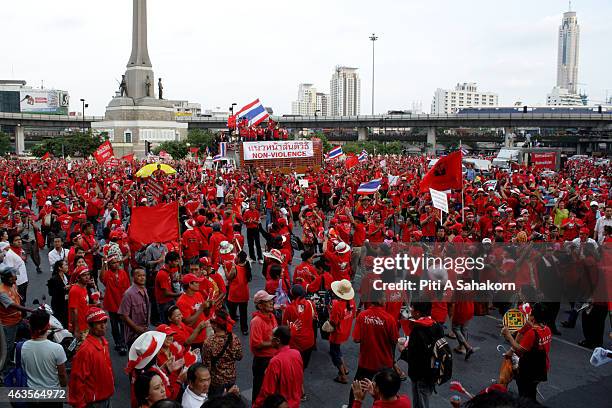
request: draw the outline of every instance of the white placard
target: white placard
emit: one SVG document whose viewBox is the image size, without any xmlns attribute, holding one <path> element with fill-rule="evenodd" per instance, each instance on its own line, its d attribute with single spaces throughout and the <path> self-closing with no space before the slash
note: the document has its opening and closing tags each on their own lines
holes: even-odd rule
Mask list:
<svg viewBox="0 0 612 408">
<path fill-rule="evenodd" d="M 434 208 L 435 208 L 447 213 L 449 212 L 448 205 L 448 200 L 447 195 L 445 192 L 436 190 L 430 188 L 430 193 L 432 200 Z"/>
<path fill-rule="evenodd" d="M 309 181 L 305 179 L 300 179 L 299 182 L 299 186 L 302 188 L 308 188 L 309 186 Z"/>
<path fill-rule="evenodd" d="M 243 142 L 243 156 L 244 160 L 285 159 L 310 157 L 314 156 L 313 141 L 262 141 L 258 142 Z"/>
</svg>

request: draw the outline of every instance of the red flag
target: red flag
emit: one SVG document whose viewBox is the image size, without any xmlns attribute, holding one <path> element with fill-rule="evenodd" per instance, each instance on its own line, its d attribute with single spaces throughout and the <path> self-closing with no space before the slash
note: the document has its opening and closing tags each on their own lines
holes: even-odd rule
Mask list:
<svg viewBox="0 0 612 408">
<path fill-rule="evenodd" d="M 129 230 L 129 236 L 130 240 L 142 244 L 148 244 L 154 242 L 167 242 L 179 239 L 178 206 L 178 202 L 171 202 L 173 203 L 163 204 L 152 207 L 136 207 L 132 208 L 131 220 Z"/>
<path fill-rule="evenodd" d="M 228 118 L 227 125 L 229 129 L 235 129 L 236 127 L 236 116 L 229 116 Z"/>
<path fill-rule="evenodd" d="M 46 152 L 41 158 L 41 160 L 46 160 L 51 158 L 51 156 L 49 152 Z"/>
<path fill-rule="evenodd" d="M 353 154 L 349 154 L 346 159 L 345 161 L 345 165 L 346 169 L 350 169 L 358 165 L 359 163 L 358 157 Z"/>
<path fill-rule="evenodd" d="M 462 173 L 462 156 L 461 151 L 456 151 L 444 157 L 440 158 L 423 178 L 420 184 L 420 192 L 428 192 L 430 188 L 441 191 L 449 189 L 461 189 L 463 184 Z"/>
<path fill-rule="evenodd" d="M 128 154 L 121 157 L 121 160 L 125 160 L 130 162 L 133 161 L 134 161 L 135 154 L 133 153 L 129 154 Z"/>
<path fill-rule="evenodd" d="M 109 141 L 105 141 L 107 142 L 102 143 L 98 148 L 93 154 L 94 157 L 98 163 L 99 164 L 103 164 L 105 161 L 114 156 L 113 149 L 111 144 Z"/>
<path fill-rule="evenodd" d="M 464 394 L 470 397 L 472 399 L 473 395 L 467 391 L 463 385 L 458 381 L 454 380 L 450 382 L 450 390 L 459 392 Z"/>
</svg>

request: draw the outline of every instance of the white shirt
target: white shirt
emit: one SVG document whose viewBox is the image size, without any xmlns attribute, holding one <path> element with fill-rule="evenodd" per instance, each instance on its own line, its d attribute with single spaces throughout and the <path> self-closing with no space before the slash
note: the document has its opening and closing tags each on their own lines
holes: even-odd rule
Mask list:
<svg viewBox="0 0 612 408">
<path fill-rule="evenodd" d="M 181 403 L 183 408 L 200 408 L 204 402 L 206 402 L 208 398 L 207 394 L 200 395 L 196 394 L 187 386 L 183 395 Z"/>
<path fill-rule="evenodd" d="M 4 259 L 3 264 L 7 266 L 17 268 L 17 279 L 16 284 L 18 286 L 24 283 L 28 282 L 27 272 L 25 263 L 22 258 L 11 249 L 9 248 Z"/>
<path fill-rule="evenodd" d="M 602 245 L 605 237 L 605 233 L 604 230 L 605 226 L 612 226 L 612 218 L 607 219 L 604 215 L 604 217 L 599 217 L 597 220 L 595 227 L 595 231 L 598 243 Z"/>
<path fill-rule="evenodd" d="M 62 247 L 60 251 L 57 251 L 55 248 L 48 253 L 48 258 L 50 267 L 50 271 L 53 272 L 53 268 L 56 262 L 62 260 L 67 260 L 68 252 L 70 252 L 66 249 Z"/>
</svg>

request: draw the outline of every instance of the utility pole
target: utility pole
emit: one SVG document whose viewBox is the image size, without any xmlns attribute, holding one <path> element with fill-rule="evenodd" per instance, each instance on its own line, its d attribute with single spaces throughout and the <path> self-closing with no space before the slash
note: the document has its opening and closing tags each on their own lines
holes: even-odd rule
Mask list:
<svg viewBox="0 0 612 408">
<path fill-rule="evenodd" d="M 375 86 L 375 43 L 378 39 L 374 32 L 369 38 L 372 42 L 372 103 L 371 114 L 374 115 L 374 110 L 375 92 L 374 94 Z"/>
</svg>

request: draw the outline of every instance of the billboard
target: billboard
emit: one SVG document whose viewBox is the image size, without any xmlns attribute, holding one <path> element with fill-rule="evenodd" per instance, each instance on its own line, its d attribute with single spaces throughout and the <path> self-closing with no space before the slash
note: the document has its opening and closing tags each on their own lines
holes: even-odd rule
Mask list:
<svg viewBox="0 0 612 408">
<path fill-rule="evenodd" d="M 49 90 L 28 89 L 20 91 L 20 113 L 43 114 L 48 114 L 67 115 L 69 106 L 69 96 L 67 92 L 55 90 Z"/>
</svg>

